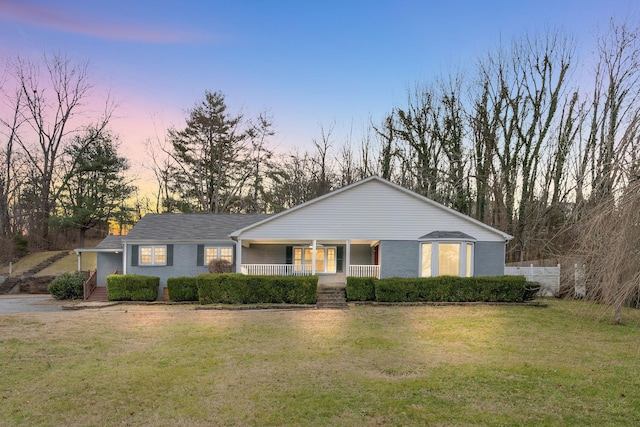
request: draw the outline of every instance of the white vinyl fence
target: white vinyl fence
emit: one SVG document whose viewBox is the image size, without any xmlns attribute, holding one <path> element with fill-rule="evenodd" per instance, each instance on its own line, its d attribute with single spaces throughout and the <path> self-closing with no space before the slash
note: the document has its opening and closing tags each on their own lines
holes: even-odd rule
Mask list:
<svg viewBox="0 0 640 427">
<path fill-rule="evenodd" d="M 505 275 L 521 275 L 525 276 L 527 280 L 540 283 L 541 288 L 538 294 L 540 296 L 558 296 L 560 289 L 560 263 L 555 267 L 534 267 L 532 263 L 530 266 L 522 267 L 505 267 Z"/>
</svg>

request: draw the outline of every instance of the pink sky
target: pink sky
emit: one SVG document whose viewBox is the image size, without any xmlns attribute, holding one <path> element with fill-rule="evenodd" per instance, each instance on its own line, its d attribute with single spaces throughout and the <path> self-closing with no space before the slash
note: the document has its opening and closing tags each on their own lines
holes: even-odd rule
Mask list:
<svg viewBox="0 0 640 427">
<path fill-rule="evenodd" d="M 34 0 L 0 1 L 0 60 L 20 56 L 36 59 L 45 53 L 60 52 L 80 61 L 89 60 L 96 85 L 89 110 L 98 112 L 108 91 L 119 105 L 111 128 L 121 136 L 123 153 L 130 158 L 134 171 L 142 176 L 139 186 L 149 187 L 149 178 L 141 173 L 147 162 L 143 142 L 165 132 L 167 125 L 183 126 L 186 110 L 202 97 L 205 90 L 224 92 L 231 110 L 253 118 L 265 110 L 271 115 L 277 132 L 272 142 L 281 152 L 295 148 L 312 149 L 312 140 L 320 137 L 320 128 L 334 127 L 333 142 L 337 149 L 351 136 L 357 145 L 370 119 L 377 122 L 394 107 L 404 102 L 407 90 L 418 82 L 430 82 L 452 69 L 472 70 L 477 58 L 513 37 L 559 27 L 574 35 L 582 50 L 582 61 L 587 62 L 599 28 L 605 28 L 610 18 L 638 22 L 640 3 L 636 0 L 513 0 L 427 2 L 419 0 L 369 1 L 328 0 L 321 2 L 275 0 L 271 2 L 206 0 L 183 2 L 140 0 L 112 0 L 104 3 L 79 0 Z"/>
</svg>

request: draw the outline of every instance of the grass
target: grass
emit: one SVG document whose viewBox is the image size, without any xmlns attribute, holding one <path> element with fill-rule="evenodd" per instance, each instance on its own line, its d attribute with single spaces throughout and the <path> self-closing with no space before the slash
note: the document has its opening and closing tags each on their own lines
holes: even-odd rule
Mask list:
<svg viewBox="0 0 640 427">
<path fill-rule="evenodd" d="M 582 302 L 550 300 L 548 308 L 500 306 L 438 307 L 358 307 L 347 310 L 255 311 L 203 311 L 191 306 L 143 306 L 121 305 L 97 310 L 0 316 L 0 425 L 147 425 L 152 426 L 249 425 L 636 425 L 640 423 L 640 312 L 626 311 L 627 325 L 615 326 L 599 307 Z"/>
<path fill-rule="evenodd" d="M 16 276 L 20 275 L 41 262 L 62 251 L 47 251 L 30 254 L 13 263 L 12 270 L 12 276 Z M 37 273 L 36 276 L 53 275 L 58 275 L 67 272 L 73 272 L 77 270 L 77 257 L 73 251 L 69 251 L 68 255 L 51 265 Z M 82 254 L 82 270 L 95 270 L 96 266 L 96 253 L 86 252 Z M 3 265 L 0 269 L 0 275 L 9 275 L 9 265 Z"/>
</svg>

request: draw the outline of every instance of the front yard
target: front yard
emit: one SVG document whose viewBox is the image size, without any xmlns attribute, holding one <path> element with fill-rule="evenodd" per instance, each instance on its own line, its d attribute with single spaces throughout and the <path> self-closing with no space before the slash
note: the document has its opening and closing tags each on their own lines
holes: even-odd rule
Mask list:
<svg viewBox="0 0 640 427">
<path fill-rule="evenodd" d="M 194 306 L 146 306 L 122 305 L 96 310 L 0 316 L 0 425 L 142 425 L 165 426 L 224 425 L 630 425 L 640 424 L 640 311 L 627 311 L 625 326 L 614 326 L 602 308 L 579 302 L 550 300 L 548 308 L 507 306 L 403 307 L 359 307 L 346 310 L 258 311 L 222 311 L 194 310 Z"/>
</svg>

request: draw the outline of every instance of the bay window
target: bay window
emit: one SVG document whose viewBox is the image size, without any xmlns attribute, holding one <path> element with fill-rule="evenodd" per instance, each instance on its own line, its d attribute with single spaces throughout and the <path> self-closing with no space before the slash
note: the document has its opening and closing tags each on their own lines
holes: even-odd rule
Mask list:
<svg viewBox="0 0 640 427">
<path fill-rule="evenodd" d="M 426 277 L 445 276 L 443 275 L 470 277 L 473 275 L 473 250 L 474 246 L 472 242 L 456 241 L 431 241 L 421 243 L 421 276 Z"/>
</svg>

